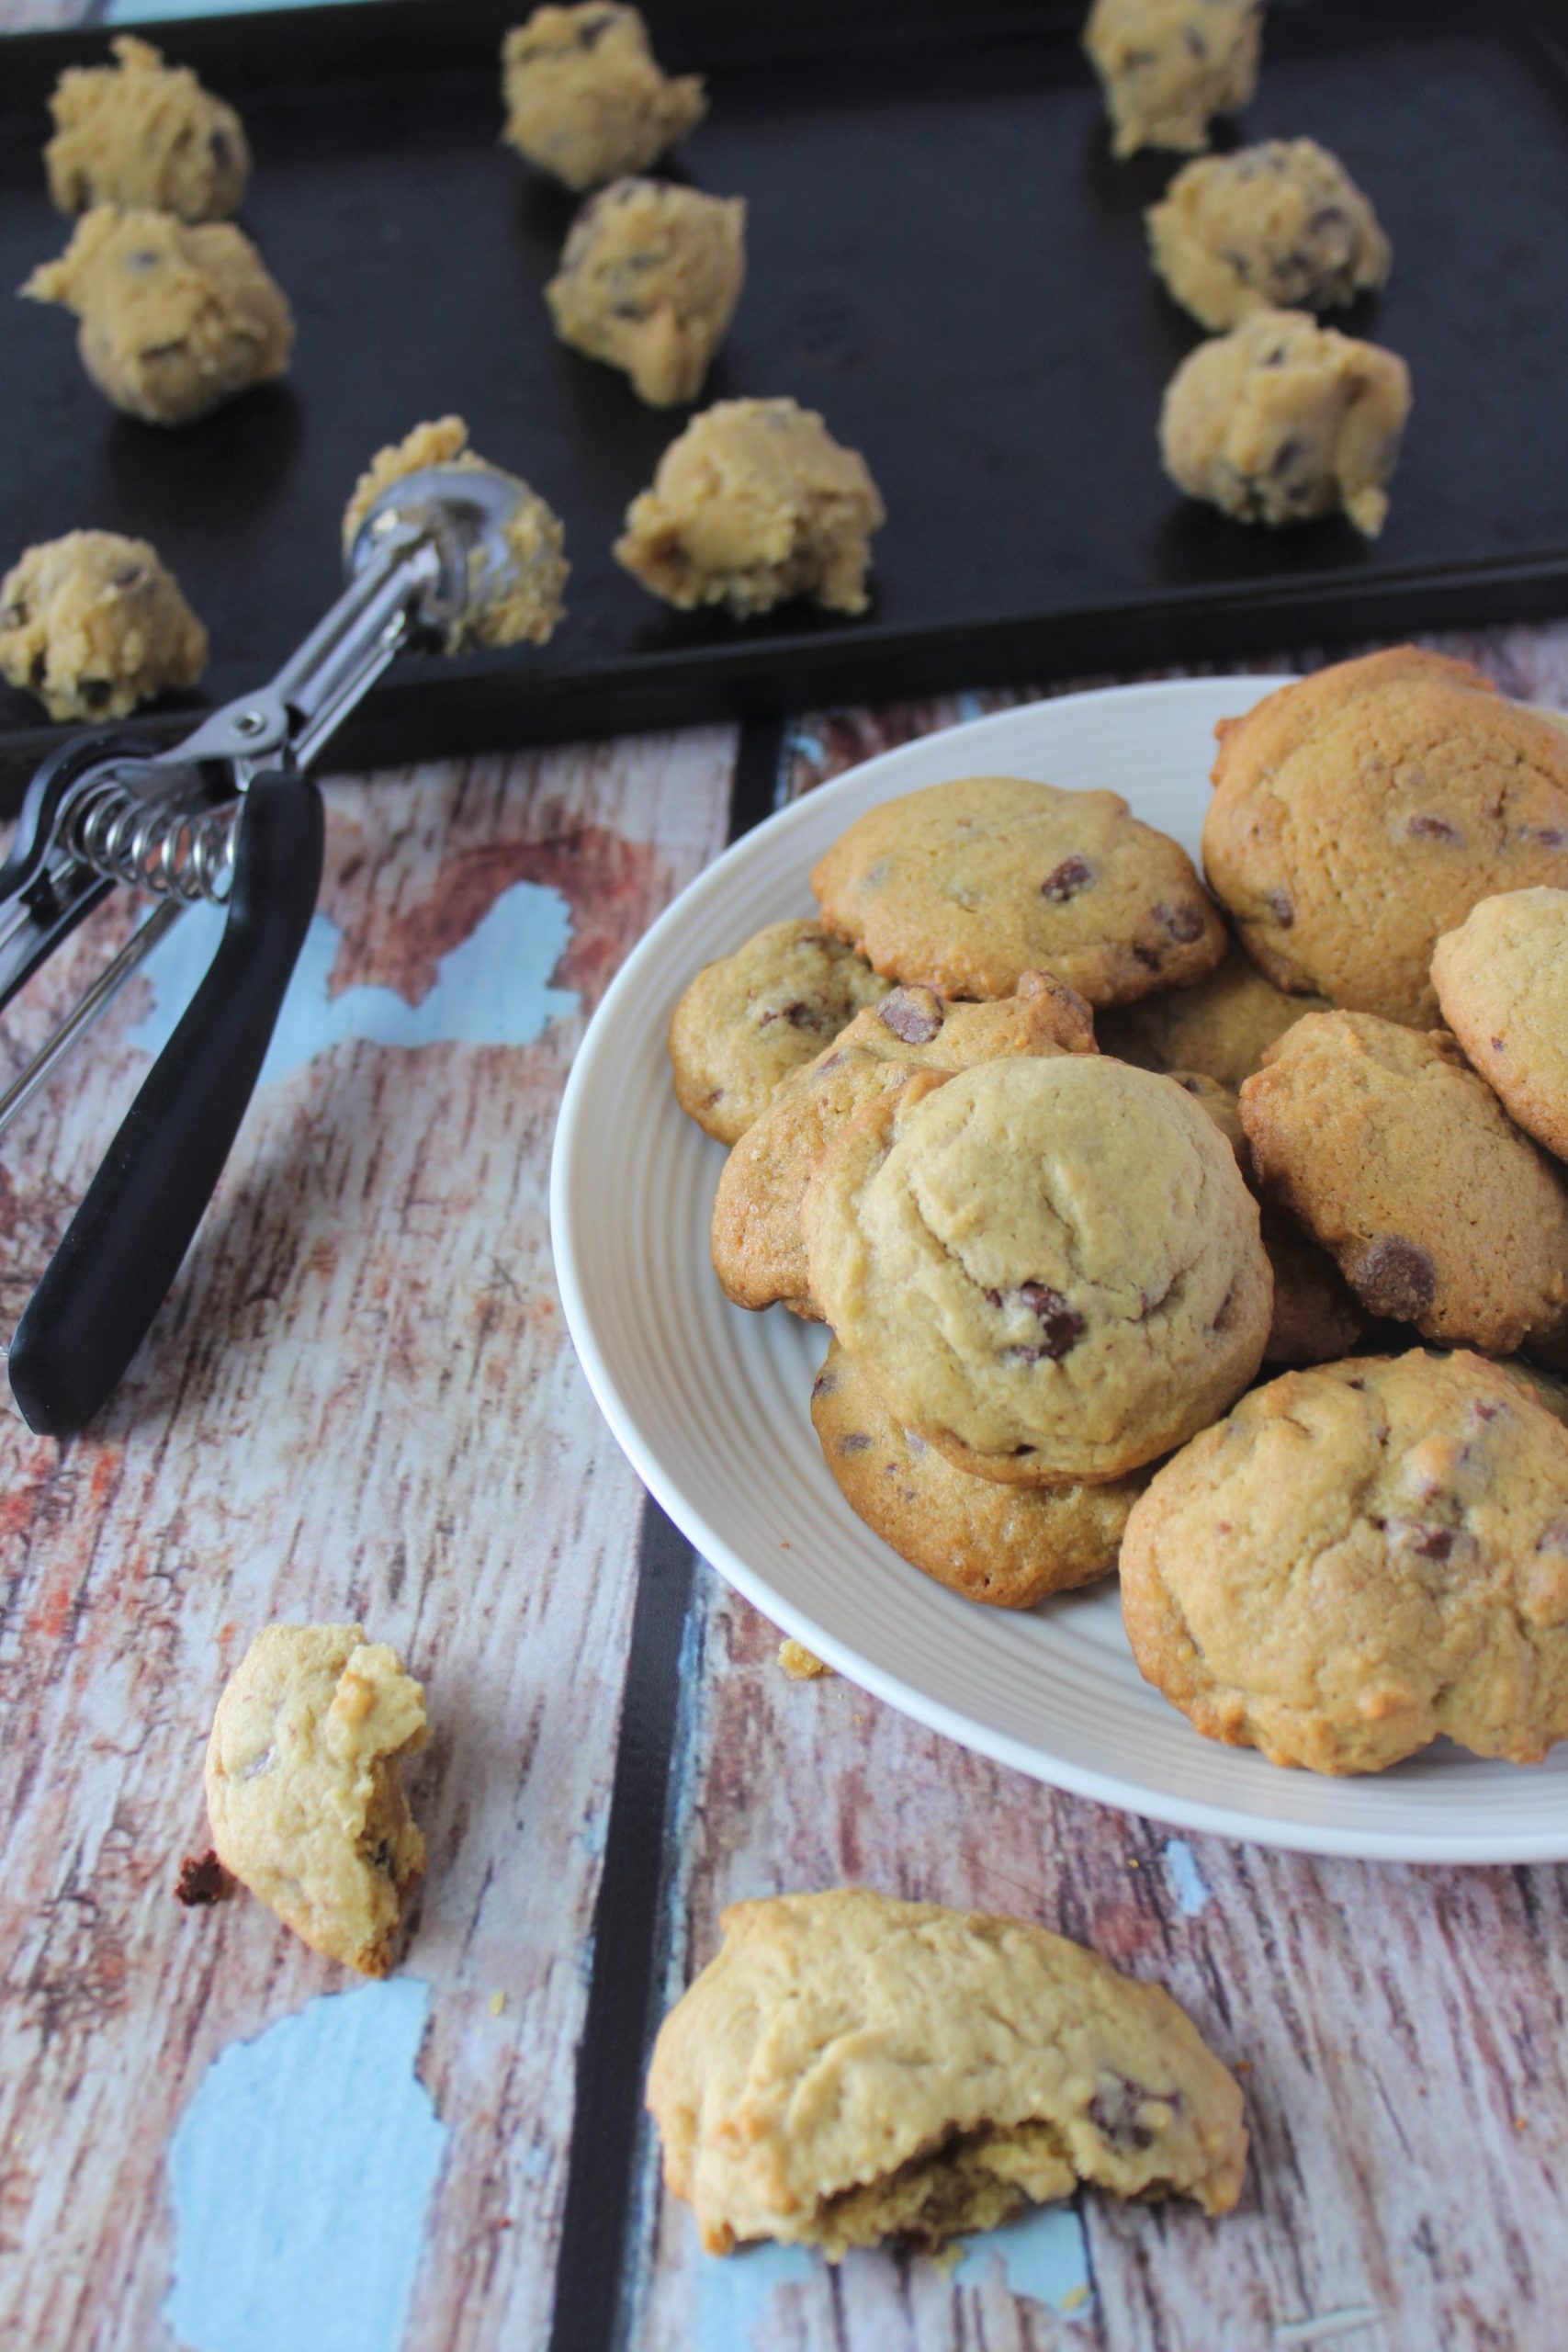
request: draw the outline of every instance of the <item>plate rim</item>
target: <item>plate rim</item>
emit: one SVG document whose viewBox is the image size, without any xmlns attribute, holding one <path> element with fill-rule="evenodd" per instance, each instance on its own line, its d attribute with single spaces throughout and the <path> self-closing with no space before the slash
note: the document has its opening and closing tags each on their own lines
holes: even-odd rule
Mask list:
<svg viewBox="0 0 1568 2352">
<path fill-rule="evenodd" d="M 1044 695 L 929 730 L 860 762 L 750 828 L 679 891 L 631 950 L 591 1017 L 567 1074 L 552 1148 L 548 1196 L 552 1259 L 567 1330 L 595 1402 L 638 1478 L 703 1560 L 786 1634 L 800 1641 L 857 1687 L 960 1746 L 1043 1784 L 1171 1828 L 1273 1849 L 1339 1859 L 1435 1867 L 1502 1865 L 1568 1860 L 1568 1825 L 1532 1832 L 1426 1832 L 1278 1820 L 1266 1825 L 1215 1803 L 1168 1793 L 1035 1749 L 928 1694 L 818 1626 L 724 1538 L 668 1473 L 624 1396 L 597 1336 L 581 1278 L 572 1177 L 601 1040 L 614 1035 L 616 1011 L 634 995 L 683 916 L 722 890 L 728 873 L 763 837 L 785 834 L 876 767 L 891 778 L 886 798 L 897 796 L 897 767 L 941 738 L 980 743 L 999 723 L 1055 704 L 1179 698 L 1230 687 L 1257 700 L 1293 680 L 1291 673 L 1218 673 Z"/>
</svg>

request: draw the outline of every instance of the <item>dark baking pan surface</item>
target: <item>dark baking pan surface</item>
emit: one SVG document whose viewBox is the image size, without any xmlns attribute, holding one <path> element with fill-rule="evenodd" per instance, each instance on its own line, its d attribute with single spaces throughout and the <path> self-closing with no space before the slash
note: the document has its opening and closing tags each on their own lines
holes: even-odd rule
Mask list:
<svg viewBox="0 0 1568 2352">
<path fill-rule="evenodd" d="M 666 65 L 708 73 L 712 111 L 675 161 L 700 186 L 750 201 L 750 277 L 739 316 L 703 397 L 792 393 L 866 455 L 887 500 L 870 614 L 850 622 L 793 607 L 750 626 L 660 607 L 609 555 L 624 511 L 685 416 L 642 408 L 622 378 L 557 344 L 541 300 L 573 206 L 499 144 L 498 40 L 526 0 L 367 0 L 367 6 L 154 25 L 152 35 L 243 109 L 256 162 L 245 221 L 294 303 L 299 332 L 292 377 L 174 435 L 117 416 L 85 381 L 65 312 L 13 301 L 0 342 L 0 559 L 80 525 L 154 538 L 212 632 L 211 700 L 262 682 L 336 593 L 338 514 L 368 453 L 422 418 L 460 410 L 479 448 L 530 478 L 565 518 L 570 616 L 548 650 L 400 664 L 333 752 L 344 765 L 995 680 L 1037 680 L 1087 664 L 1215 657 L 1306 638 L 1533 615 L 1568 605 L 1568 51 L 1560 7 L 1440 0 L 1273 0 L 1258 94 L 1237 135 L 1317 135 L 1371 191 L 1395 245 L 1392 287 L 1345 322 L 1396 347 L 1412 365 L 1416 401 L 1384 537 L 1368 545 L 1337 520 L 1280 535 L 1247 530 L 1177 497 L 1158 469 L 1154 426 L 1163 384 L 1197 335 L 1147 270 L 1140 214 L 1171 172 L 1171 158 L 1111 159 L 1098 95 L 1077 43 L 1084 9 L 908 0 L 650 0 L 646 11 Z M 44 97 L 62 64 L 106 54 L 102 32 L 0 43 L 0 277 L 11 287 L 66 236 L 43 193 Z M 0 688 L 0 752 L 8 790 L 55 738 L 29 700 Z"/>
</svg>

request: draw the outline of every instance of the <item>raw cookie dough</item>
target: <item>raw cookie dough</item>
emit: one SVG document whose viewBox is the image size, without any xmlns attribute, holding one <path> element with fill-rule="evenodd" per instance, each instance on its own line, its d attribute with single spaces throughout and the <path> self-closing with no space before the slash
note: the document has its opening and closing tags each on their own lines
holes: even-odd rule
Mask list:
<svg viewBox="0 0 1568 2352">
<path fill-rule="evenodd" d="M 690 188 L 643 179 L 624 177 L 588 200 L 569 232 L 558 273 L 545 291 L 559 338 L 590 356 L 625 370 L 639 398 L 653 406 L 667 406 L 694 400 L 739 301 L 745 272 L 743 198 L 719 199 Z"/>
<path fill-rule="evenodd" d="M 1009 996 L 1025 970 L 1050 969 L 1097 1007 L 1131 1001 L 1157 989 L 1199 980 L 1218 963 L 1226 946 L 1224 926 L 1180 845 L 1134 818 L 1122 796 L 1106 790 L 1069 791 L 1012 776 L 964 777 L 878 804 L 853 823 L 818 863 L 810 880 L 828 928 L 860 949 L 878 972 L 957 998 Z"/>
<path fill-rule="evenodd" d="M 915 1101 L 916 1087 L 871 1103 L 830 1147 L 807 1188 L 803 1211 L 811 1292 L 842 1344 L 860 1360 L 897 1418 L 964 1468 L 1023 1485 L 1115 1479 L 1156 1459 L 1222 1413 L 1257 1372 L 1269 1331 L 1272 1279 L 1259 1237 L 1258 1211 L 1224 1135 L 1178 1083 L 1100 1056 L 998 1059 L 946 1079 Z"/>
<path fill-rule="evenodd" d="M 588 0 L 580 6 L 544 6 L 507 34 L 502 47 L 503 96 L 508 111 L 503 138 L 527 160 L 577 191 L 646 168 L 703 118 L 707 107 L 701 76 L 666 77 L 651 54 L 645 22 L 636 7 Z"/>
<path fill-rule="evenodd" d="M 128 35 L 111 42 L 117 65 L 65 69 L 50 101 L 56 130 L 43 152 L 51 199 L 60 211 L 74 215 L 99 205 L 166 210 L 189 222 L 225 219 L 239 209 L 245 189 L 251 161 L 241 119 L 231 107 L 205 89 L 190 68 L 166 67 L 157 48 Z"/>
<path fill-rule="evenodd" d="M 1084 46 L 1101 82 L 1113 129 L 1113 153 L 1122 157 L 1148 146 L 1192 153 L 1208 147 L 1211 117 L 1235 112 L 1248 102 L 1255 89 L 1261 45 L 1263 0 L 1096 0 L 1084 33 Z"/>
<path fill-rule="evenodd" d="M 1319 311 L 1353 302 L 1359 294 L 1386 283 L 1392 250 L 1370 203 L 1336 157 L 1309 139 L 1273 140 L 1223 156 L 1201 158 L 1183 167 L 1145 217 L 1153 266 L 1176 300 L 1209 330 L 1225 330 L 1257 311 L 1271 308 Z"/>
<path fill-rule="evenodd" d="M 1536 1762 L 1568 1732 L 1568 1432 L 1508 1369 L 1464 1352 L 1444 1357 L 1417 1350 L 1393 1359 L 1362 1358 L 1286 1374 L 1253 1393 L 1157 1473 L 1131 1515 L 1122 1551 L 1121 1591 L 1126 1629 L 1139 1669 L 1210 1738 L 1257 1747 L 1272 1762 L 1336 1774 L 1385 1770 L 1445 1734 L 1480 1755 Z"/>
<path fill-rule="evenodd" d="M 1493 896 L 1480 901 L 1459 929 L 1439 938 L 1431 970 L 1443 1014 L 1474 1066 L 1500 1097 L 1517 1123 L 1560 1158 L 1568 1159 L 1568 888 L 1540 888 Z"/>
<path fill-rule="evenodd" d="M 633 501 L 615 556 L 650 593 L 683 610 L 720 603 L 742 619 L 803 595 L 827 609 L 854 614 L 866 609 L 871 536 L 886 519 L 883 503 L 863 457 L 833 441 L 819 415 L 786 399 L 721 401 L 694 418 L 660 458 L 652 486 Z"/>
<path fill-rule="evenodd" d="M 98 207 L 84 215 L 63 256 L 35 270 L 21 290 L 31 299 L 60 303 L 79 316 L 78 349 L 88 376 L 113 405 L 149 423 L 169 425 L 194 421 L 250 387 L 286 373 L 295 333 L 288 301 L 248 238 L 230 222 L 187 225 L 164 212 Z"/>
<path fill-rule="evenodd" d="M 679 1106 L 710 1135 L 731 1146 L 765 1110 L 784 1081 L 816 1058 L 862 1010 L 878 1002 L 890 987 L 859 956 L 828 933 L 818 922 L 800 920 L 768 925 L 731 955 L 703 967 L 680 999 L 671 1021 L 668 1042 Z"/>
<path fill-rule="evenodd" d="M 564 614 L 563 591 L 570 569 L 563 553 L 563 527 L 547 503 L 516 476 L 504 474 L 522 495 L 505 535 L 513 567 L 501 582 L 485 582 L 479 555 L 470 558 L 470 599 L 446 650 L 470 645 L 497 647 L 524 642 L 547 643 Z M 367 514 L 379 497 L 396 482 L 430 466 L 504 473 L 468 447 L 468 427 L 461 417 L 453 415 L 416 425 L 400 443 L 380 448 L 357 481 L 343 518 L 343 544 L 346 557 Z"/>
<path fill-rule="evenodd" d="M 1166 470 L 1178 488 L 1240 521 L 1282 526 L 1314 519 L 1342 509 L 1363 536 L 1377 537 L 1387 515 L 1387 486 L 1395 469 L 1412 399 L 1405 362 L 1383 348 L 1322 327 L 1305 311 L 1267 310 L 1254 313 L 1228 334 L 1203 342 L 1183 361 L 1166 390 L 1159 422 L 1159 444 Z"/>
<path fill-rule="evenodd" d="M 1406 646 L 1333 665 L 1266 697 L 1243 717 L 1221 722 L 1213 797 L 1204 820 L 1203 854 L 1209 883 L 1231 912 L 1250 953 L 1281 989 L 1319 992 L 1338 1005 L 1429 1028 L 1438 1020 L 1429 970 L 1438 936 L 1459 926 L 1480 899 L 1536 885 L 1568 887 L 1568 735 L 1544 717 L 1510 702 L 1472 665 Z"/>
<path fill-rule="evenodd" d="M 872 1381 L 835 1340 L 812 1389 L 811 1415 L 828 1467 L 852 1510 L 905 1559 L 936 1580 L 972 1600 L 1005 1608 L 1028 1609 L 1056 1592 L 1078 1589 L 1113 1571 L 1127 1515 L 1147 1479 L 1146 1471 L 1110 1483 L 1030 1487 L 1004 1484 L 959 1469 L 919 1435 L 899 1426 Z"/>
<path fill-rule="evenodd" d="M 1287 1032 L 1240 1092 L 1240 1108 L 1258 1182 L 1328 1249 L 1369 1314 L 1415 1325 L 1428 1339 L 1506 1355 L 1521 1345 L 1555 1344 L 1568 1330 L 1568 1174 L 1517 1130 L 1446 1032 L 1423 1033 L 1367 1013 L 1309 1014 Z"/>
<path fill-rule="evenodd" d="M 1163 1072 L 1192 1071 L 1235 1091 L 1259 1064 L 1266 1048 L 1306 1011 L 1327 1009 L 1325 999 L 1288 995 L 1273 985 L 1245 954 L 1233 948 L 1213 972 L 1192 986 L 1162 990 L 1130 1004 L 1104 1011 L 1096 1023 L 1101 1051 L 1141 1067 Z"/>
<path fill-rule="evenodd" d="M 176 581 L 150 543 L 103 531 L 78 531 L 27 550 L 0 584 L 0 673 L 9 684 L 37 695 L 51 718 L 60 721 L 118 718 L 165 691 L 194 686 L 207 663 L 208 635 L 184 599 Z"/>
<path fill-rule="evenodd" d="M 358 1625 L 272 1625 L 257 1634 L 220 1700 L 206 1758 L 206 1792 L 214 1847 L 222 1864 L 315 1950 L 374 1977 L 388 1974 L 395 1936 L 426 1861 L 425 1841 L 411 1815 L 398 1779 L 400 1762 L 424 1746 L 427 1733 L 423 1691 L 386 1644 L 368 1644 Z"/>
<path fill-rule="evenodd" d="M 934 2246 L 953 2233 L 998 2225 L 1027 2205 L 1070 2197 L 1082 2180 L 1126 2196 L 1187 2195 L 1212 2215 L 1230 2211 L 1238 2199 L 1247 2148 L 1240 2088 L 1184 2012 L 1161 1988 L 1124 1976 L 1094 1953 L 1031 1924 L 847 1889 L 739 1903 L 722 1913 L 723 1946 L 662 2024 L 647 2088 L 670 2194 L 693 2203 L 705 2250 L 718 2255 L 749 2239 L 818 2245 L 835 2262 L 851 2247 L 900 2235 Z"/>
</svg>

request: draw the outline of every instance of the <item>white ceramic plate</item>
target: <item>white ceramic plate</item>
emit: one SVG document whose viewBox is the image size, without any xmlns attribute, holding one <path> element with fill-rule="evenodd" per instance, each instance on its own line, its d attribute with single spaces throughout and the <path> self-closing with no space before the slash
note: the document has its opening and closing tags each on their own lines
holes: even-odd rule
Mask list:
<svg viewBox="0 0 1568 2352">
<path fill-rule="evenodd" d="M 813 911 L 807 879 L 815 858 L 869 805 L 968 773 L 1010 773 L 1069 787 L 1111 786 L 1198 855 L 1215 719 L 1245 709 L 1280 681 L 1240 676 L 1123 688 L 1045 701 L 941 732 L 875 758 L 760 826 L 716 862 L 670 908 L 626 962 L 590 1027 L 567 1088 L 551 1170 L 554 1252 L 568 1322 L 589 1380 L 615 1436 L 656 1498 L 705 1557 L 775 1623 L 879 1698 L 989 1757 L 1072 1792 L 1182 1826 L 1299 1849 L 1373 1859 L 1488 1862 L 1568 1858 L 1568 1747 L 1537 1770 L 1483 1762 L 1443 1745 L 1385 1775 L 1341 1781 L 1273 1769 L 1253 1754 L 1207 1743 L 1136 1673 L 1122 1631 L 1113 1581 L 1021 1615 L 964 1602 L 904 1563 L 850 1512 L 823 1464 L 808 1415 L 808 1394 L 826 1336 L 778 1308 L 756 1317 L 728 1305 L 708 1262 L 708 1216 L 724 1152 L 677 1111 L 663 1043 L 671 1010 L 694 971 L 770 922 Z"/>
</svg>

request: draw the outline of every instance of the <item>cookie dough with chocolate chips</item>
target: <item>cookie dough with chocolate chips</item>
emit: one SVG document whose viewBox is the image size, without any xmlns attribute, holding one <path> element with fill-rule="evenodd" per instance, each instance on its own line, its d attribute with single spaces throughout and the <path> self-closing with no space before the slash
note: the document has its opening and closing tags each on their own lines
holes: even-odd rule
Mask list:
<svg viewBox="0 0 1568 2352">
<path fill-rule="evenodd" d="M 103 531 L 79 531 L 28 549 L 0 584 L 0 673 L 10 684 L 35 695 L 56 721 L 118 718 L 166 691 L 189 688 L 199 679 L 207 661 L 208 634 L 187 605 L 174 576 L 150 543 Z"/>
<path fill-rule="evenodd" d="M 506 475 L 522 495 L 505 532 L 513 569 L 503 582 L 488 582 L 472 571 L 479 557 L 470 558 L 470 577 L 478 582 L 449 650 L 472 645 L 497 647 L 521 642 L 547 643 L 564 614 L 562 594 L 570 568 L 563 555 L 563 527 L 547 503 L 517 477 Z M 344 514 L 342 536 L 345 554 L 351 549 L 363 522 L 377 500 L 396 482 L 428 467 L 501 471 L 469 448 L 467 424 L 461 417 L 453 415 L 416 425 L 400 443 L 382 447 L 358 480 Z"/>
<path fill-rule="evenodd" d="M 1316 519 L 1342 509 L 1361 534 L 1375 537 L 1382 528 L 1411 398 L 1410 375 L 1402 358 L 1380 346 L 1322 327 L 1304 311 L 1263 310 L 1226 334 L 1204 341 L 1183 361 L 1166 390 L 1159 422 L 1159 446 L 1166 470 L 1178 488 L 1239 521 L 1278 527 Z"/>
<path fill-rule="evenodd" d="M 190 68 L 165 66 L 158 49 L 129 35 L 111 43 L 116 64 L 64 70 L 50 101 L 56 130 L 43 152 L 51 200 L 63 214 L 77 214 L 100 205 L 165 210 L 188 222 L 226 219 L 240 209 L 251 162 L 243 123 L 233 108 L 204 88 Z"/>
<path fill-rule="evenodd" d="M 1175 300 L 1209 330 L 1225 330 L 1257 311 L 1271 308 L 1319 311 L 1346 305 L 1388 280 L 1392 251 L 1371 204 L 1336 157 L 1310 139 L 1273 140 L 1223 156 L 1202 158 L 1184 166 L 1145 217 L 1153 266 Z"/>
<path fill-rule="evenodd" d="M 579 191 L 649 166 L 703 118 L 707 107 L 701 76 L 667 77 L 652 56 L 645 23 L 637 8 L 605 0 L 572 6 L 543 6 L 506 36 L 502 50 L 503 94 L 508 114 L 502 138 L 533 164 Z"/>
<path fill-rule="evenodd" d="M 800 596 L 830 610 L 858 615 L 866 608 L 871 536 L 886 519 L 883 503 L 862 455 L 835 442 L 820 415 L 781 398 L 721 401 L 694 418 L 661 457 L 652 486 L 632 502 L 615 559 L 653 594 L 683 610 L 721 604 L 741 619 Z"/>
<path fill-rule="evenodd" d="M 187 225 L 167 213 L 102 206 L 84 215 L 63 256 L 35 270 L 21 290 L 31 299 L 61 304 L 78 315 L 78 349 L 89 378 L 115 406 L 149 423 L 168 426 L 195 421 L 251 387 L 286 373 L 295 333 L 288 302 L 250 241 L 230 222 Z"/>
<path fill-rule="evenodd" d="M 632 177 L 619 180 L 590 199 L 575 220 L 546 296 L 560 339 L 590 356 L 625 370 L 640 398 L 653 407 L 694 401 L 733 314 L 744 279 L 744 199 L 719 199 L 690 188 Z"/>
<path fill-rule="evenodd" d="M 1101 82 L 1113 129 L 1113 153 L 1124 157 L 1146 146 L 1192 153 L 1209 146 L 1211 118 L 1235 112 L 1248 102 L 1256 85 L 1261 44 L 1263 0 L 1095 0 L 1084 35 L 1084 47 Z"/>
</svg>

